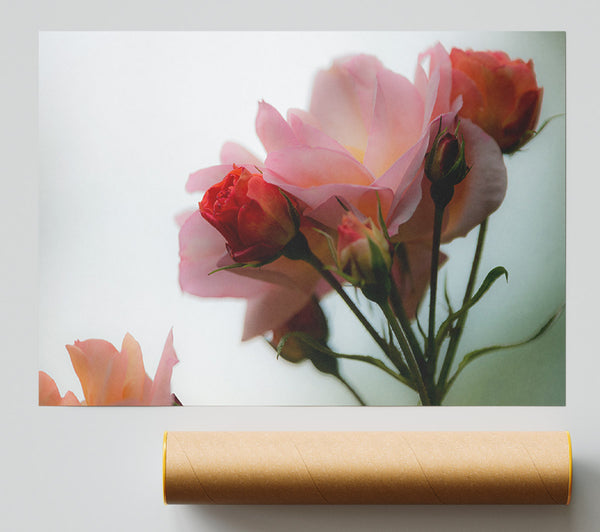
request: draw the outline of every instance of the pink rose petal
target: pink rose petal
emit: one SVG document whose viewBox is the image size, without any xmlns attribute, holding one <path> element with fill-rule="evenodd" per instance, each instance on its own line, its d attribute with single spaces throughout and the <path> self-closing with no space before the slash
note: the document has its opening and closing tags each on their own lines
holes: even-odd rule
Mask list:
<svg viewBox="0 0 600 532">
<path fill-rule="evenodd" d="M 187 182 L 185 188 L 187 192 L 205 191 L 209 189 L 210 187 L 224 179 L 227 174 L 233 170 L 233 164 L 223 164 L 202 169 L 190 174 Z"/>
<path fill-rule="evenodd" d="M 247 297 L 252 296 L 264 289 L 264 283 L 256 282 L 237 275 L 231 271 L 223 271 L 208 275 L 218 267 L 217 265 L 223 257 L 228 256 L 225 247 L 225 242 L 221 234 L 202 217 L 198 210 L 187 219 L 179 233 L 180 251 L 179 280 L 182 290 L 191 294 L 204 297 Z"/>
<path fill-rule="evenodd" d="M 298 115 L 291 111 L 288 115 L 288 120 L 296 136 L 301 143 L 312 148 L 323 148 L 343 153 L 350 156 L 350 154 L 342 145 L 315 126 L 306 122 Z"/>
<path fill-rule="evenodd" d="M 349 155 L 337 151 L 320 148 L 300 147 L 269 153 L 265 162 L 265 167 L 279 176 L 280 183 L 286 183 L 306 188 L 322 185 L 341 184 L 370 185 L 373 181 L 373 176 L 357 161 Z M 268 181 L 267 171 L 264 178 Z"/>
<path fill-rule="evenodd" d="M 415 144 L 417 140 L 421 137 L 424 114 L 423 102 L 416 88 L 405 77 L 387 70 L 381 70 L 377 76 L 377 88 L 372 123 L 366 151 L 364 158 L 364 165 L 376 176 L 380 176 L 391 167 L 394 162 Z"/>
<path fill-rule="evenodd" d="M 256 131 L 267 152 L 281 150 L 289 147 L 300 146 L 299 142 L 290 126 L 276 109 L 263 101 L 259 103 L 259 108 L 256 119 Z"/>
<path fill-rule="evenodd" d="M 437 44 L 425 52 L 419 55 L 419 63 L 422 63 L 428 57 L 429 63 L 430 80 L 435 90 L 428 90 L 426 97 L 427 103 L 432 109 L 429 119 L 433 120 L 442 114 L 449 111 L 451 103 L 450 98 L 452 87 L 452 68 L 449 55 L 443 46 L 439 42 Z"/>
<path fill-rule="evenodd" d="M 241 166 L 246 166 L 253 167 L 262 165 L 262 161 L 244 147 L 234 142 L 226 142 L 222 147 L 220 154 L 220 163 Z"/>
<path fill-rule="evenodd" d="M 247 340 L 256 336 L 277 328 L 281 326 L 286 322 L 302 308 L 303 308 L 311 296 L 310 292 L 290 289 L 279 286 L 273 285 L 269 289 L 248 300 L 247 308 L 242 340 Z"/>
<path fill-rule="evenodd" d="M 363 108 L 361 107 L 364 97 L 359 99 L 356 88 L 356 79 L 349 72 L 338 65 L 334 65 L 327 71 L 322 71 L 318 73 L 315 80 L 311 99 L 310 112 L 318 119 L 323 131 L 346 147 L 362 151 L 366 148 L 368 129 L 363 117 Z"/>
<path fill-rule="evenodd" d="M 449 220 L 442 237 L 445 243 L 459 236 L 465 236 L 470 230 L 478 225 L 500 206 L 506 193 L 507 185 L 507 174 L 502 154 L 496 142 L 480 128 L 464 118 L 461 122 L 461 130 L 464 136 L 466 161 L 471 170 L 463 182 L 455 187 L 455 196 L 449 205 Z"/>
</svg>

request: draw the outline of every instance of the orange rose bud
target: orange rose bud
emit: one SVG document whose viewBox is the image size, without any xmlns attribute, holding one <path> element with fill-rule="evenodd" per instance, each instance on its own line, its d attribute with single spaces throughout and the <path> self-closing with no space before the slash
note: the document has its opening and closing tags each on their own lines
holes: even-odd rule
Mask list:
<svg viewBox="0 0 600 532">
<path fill-rule="evenodd" d="M 452 66 L 452 100 L 461 94 L 464 104 L 459 115 L 472 121 L 494 138 L 504 153 L 513 153 L 527 143 L 533 136 L 539 117 L 543 93 L 543 89 L 538 87 L 532 61 L 525 63 L 522 59 L 512 60 L 503 52 L 477 52 L 470 50 L 453 49 L 450 55 Z"/>
<path fill-rule="evenodd" d="M 260 174 L 252 174 L 243 167 L 236 167 L 219 183 L 210 187 L 199 204 L 201 215 L 223 235 L 227 242 L 226 247 L 233 260 L 240 263 L 261 262 L 270 261 L 277 257 L 298 232 L 298 223 L 294 218 L 290 204 L 278 187 L 266 182 Z"/>
</svg>

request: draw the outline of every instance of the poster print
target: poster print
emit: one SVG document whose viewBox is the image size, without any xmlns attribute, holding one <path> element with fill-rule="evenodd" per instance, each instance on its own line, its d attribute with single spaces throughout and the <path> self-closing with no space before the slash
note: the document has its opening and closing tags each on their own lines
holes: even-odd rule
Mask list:
<svg viewBox="0 0 600 532">
<path fill-rule="evenodd" d="M 255 404 L 380 405 L 563 405 L 565 395 L 565 33 L 231 32 L 176 33 L 42 32 L 39 53 L 40 210 L 40 404 L 135 405 Z"/>
</svg>

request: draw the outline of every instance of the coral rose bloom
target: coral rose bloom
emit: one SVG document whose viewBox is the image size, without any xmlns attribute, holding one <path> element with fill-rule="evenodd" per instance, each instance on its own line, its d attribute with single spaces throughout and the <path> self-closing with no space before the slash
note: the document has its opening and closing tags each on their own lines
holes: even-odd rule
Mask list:
<svg viewBox="0 0 600 532">
<path fill-rule="evenodd" d="M 174 405 L 174 399 L 170 390 L 170 383 L 173 367 L 178 361 L 173 345 L 172 331 L 168 334 L 164 349 L 153 381 L 145 372 L 140 344 L 129 334 L 125 335 L 120 352 L 106 340 L 91 339 L 84 341 L 77 341 L 72 345 L 66 345 L 74 369 L 81 383 L 85 399 L 82 403 L 70 391 L 62 398 L 55 383 L 45 372 L 39 372 L 39 404 L 45 406 L 78 405 Z"/>
<path fill-rule="evenodd" d="M 297 229 L 292 219 L 287 200 L 276 186 L 265 182 L 260 174 L 252 174 L 241 166 L 233 170 L 220 182 L 207 191 L 199 205 L 202 216 L 224 236 L 227 242 L 227 250 L 234 261 L 243 263 L 268 261 L 278 255 L 285 246 L 297 233 Z"/>
<path fill-rule="evenodd" d="M 462 96 L 463 102 L 459 115 L 473 121 L 495 139 L 504 153 L 511 153 L 523 146 L 531 137 L 538 122 L 543 93 L 543 88 L 538 88 L 532 60 L 526 63 L 520 59 L 512 60 L 504 52 L 477 52 L 469 50 L 452 49 L 450 56 L 452 67 L 452 97 Z"/>
</svg>

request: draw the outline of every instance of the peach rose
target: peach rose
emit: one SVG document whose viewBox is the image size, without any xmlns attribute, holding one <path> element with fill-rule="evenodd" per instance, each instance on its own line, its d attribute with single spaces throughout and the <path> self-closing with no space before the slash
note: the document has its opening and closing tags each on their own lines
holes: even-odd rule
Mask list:
<svg viewBox="0 0 600 532">
<path fill-rule="evenodd" d="M 72 345 L 66 345 L 74 369 L 81 383 L 85 399 L 81 403 L 70 390 L 62 398 L 54 380 L 45 373 L 39 371 L 39 404 L 46 406 L 79 405 L 174 405 L 175 400 L 170 390 L 170 383 L 173 367 L 178 361 L 173 345 L 172 331 L 168 334 L 164 349 L 153 381 L 145 372 L 140 344 L 129 334 L 125 335 L 120 352 L 108 341 L 95 339 L 77 341 Z"/>
</svg>

